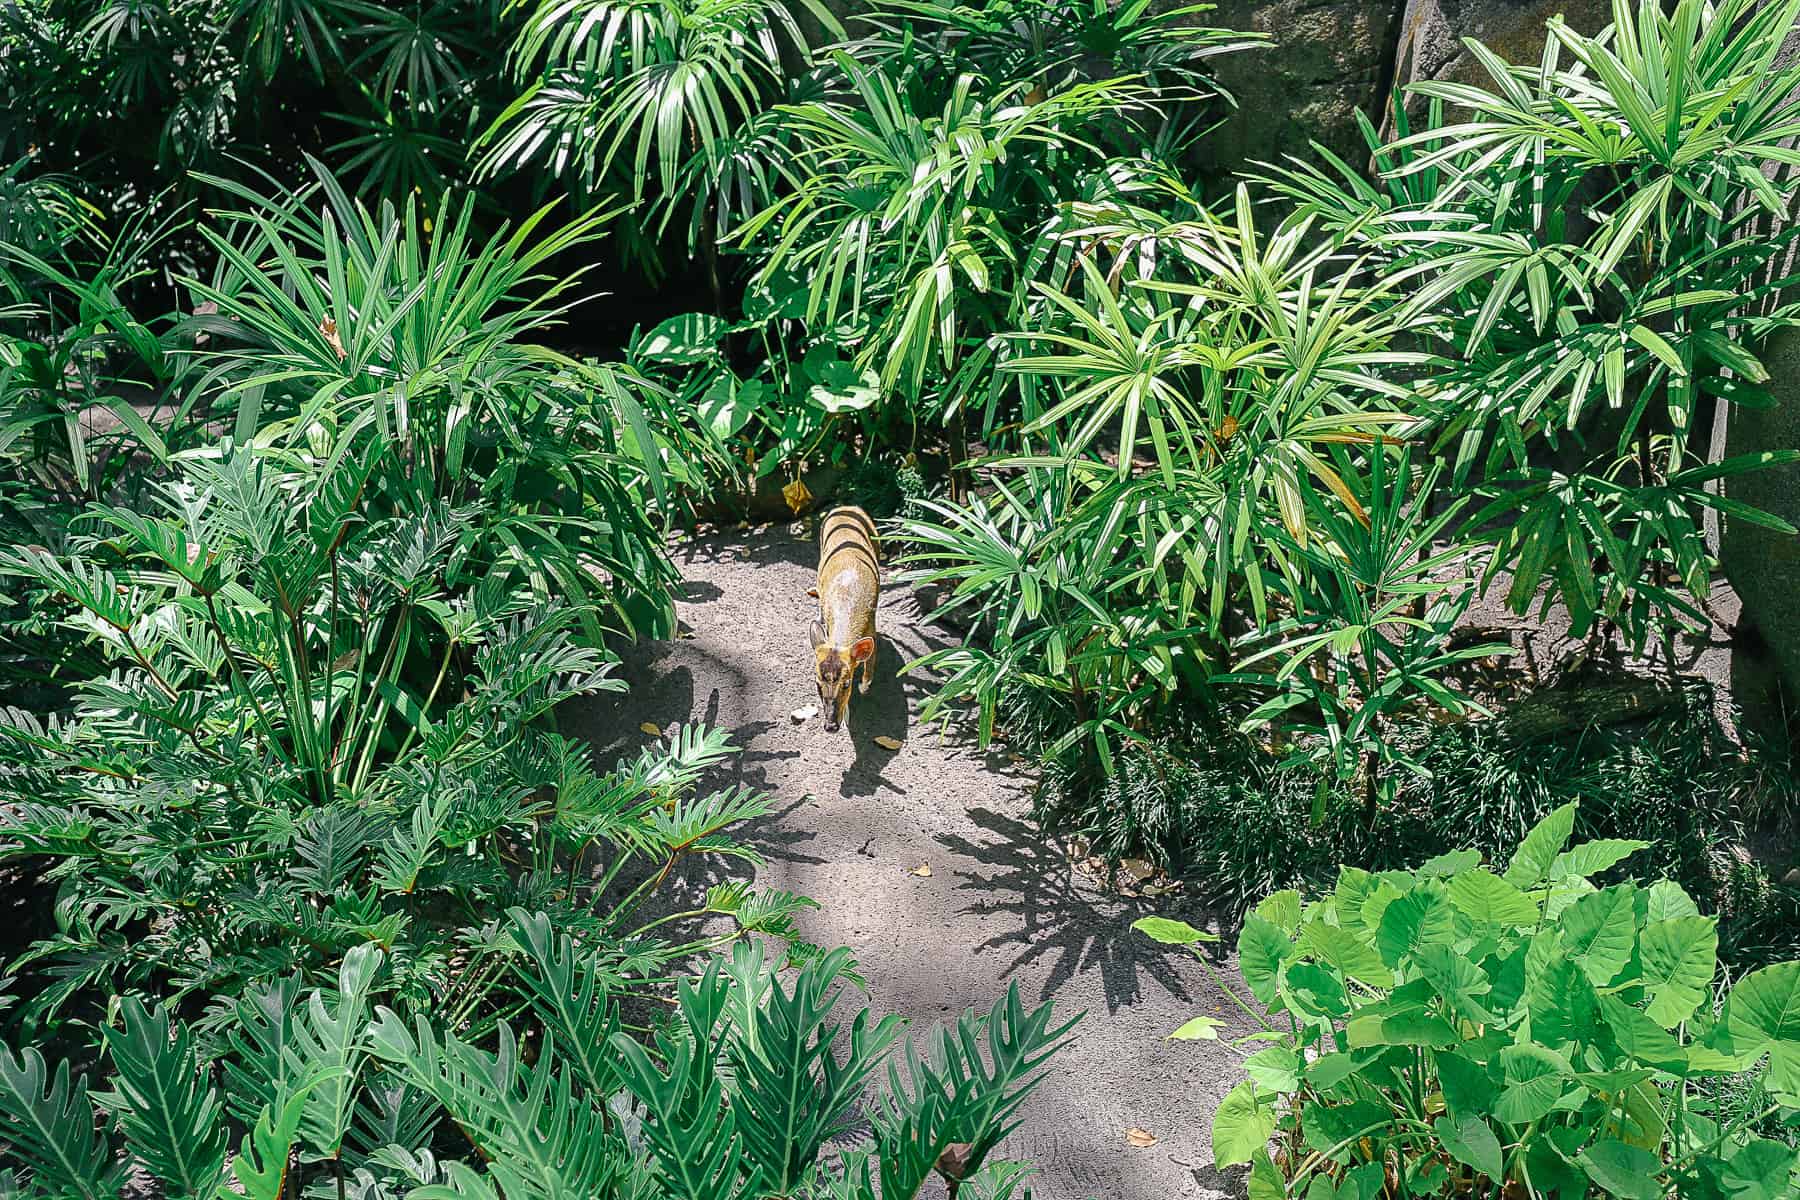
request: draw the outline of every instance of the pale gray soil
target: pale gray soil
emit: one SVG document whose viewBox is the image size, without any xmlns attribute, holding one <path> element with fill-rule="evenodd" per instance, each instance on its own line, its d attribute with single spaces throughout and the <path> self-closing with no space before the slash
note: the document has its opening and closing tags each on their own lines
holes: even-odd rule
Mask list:
<svg viewBox="0 0 1800 1200">
<path fill-rule="evenodd" d="M 1029 1005 L 1051 999 L 1060 1014 L 1086 1013 L 1071 1043 L 1022 1112 L 1024 1124 L 1004 1148 L 1006 1156 L 1036 1161 L 1035 1195 L 1042 1200 L 1167 1200 L 1240 1194 L 1239 1171 L 1223 1174 L 1210 1167 L 1210 1113 L 1239 1077 L 1236 1053 L 1220 1042 L 1167 1042 L 1164 1036 L 1194 1014 L 1214 1015 L 1240 1034 L 1250 1029 L 1193 958 L 1150 942 L 1128 928 L 1136 916 L 1160 911 L 1204 926 L 1212 922 L 1179 899 L 1134 900 L 1103 892 L 1026 822 L 1026 781 L 1008 762 L 916 722 L 927 688 L 919 678 L 895 674 L 901 664 L 952 637 L 924 623 L 914 596 L 887 580 L 879 612 L 879 666 L 872 692 L 855 698 L 847 731 L 828 735 L 820 718 L 796 725 L 789 713 L 816 700 L 805 632 L 817 606 L 807 595 L 816 554 L 810 534 L 778 525 L 757 536 L 707 537 L 680 543 L 675 554 L 689 582 L 680 617 L 693 636 L 635 651 L 624 670 L 632 690 L 563 714 L 563 731 L 591 738 L 609 762 L 616 747 L 643 744 L 641 726 L 700 721 L 732 731 L 742 750 L 734 775 L 778 797 L 772 816 L 738 833 L 767 856 L 757 883 L 805 894 L 822 905 L 799 920 L 802 935 L 815 943 L 853 947 L 876 1013 L 900 1013 L 921 1029 L 972 1006 L 985 1010 L 1015 981 Z M 1125 1141 L 1132 1126 L 1154 1133 L 1156 1145 L 1138 1150 Z M 878 734 L 904 740 L 897 753 L 876 745 Z"/>
</svg>

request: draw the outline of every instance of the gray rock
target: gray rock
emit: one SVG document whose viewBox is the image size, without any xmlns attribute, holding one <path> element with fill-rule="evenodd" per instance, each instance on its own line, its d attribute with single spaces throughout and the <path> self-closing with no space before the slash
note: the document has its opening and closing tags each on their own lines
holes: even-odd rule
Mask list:
<svg viewBox="0 0 1800 1200">
<path fill-rule="evenodd" d="M 1217 27 L 1268 34 L 1274 45 L 1215 59 L 1215 77 L 1238 105 L 1201 144 L 1208 171 L 1231 172 L 1257 161 L 1279 162 L 1284 155 L 1308 156 L 1314 140 L 1358 166 L 1367 160 L 1367 147 L 1356 125 L 1355 112 L 1379 113 L 1388 83 L 1401 5 L 1398 0 L 1222 0 L 1217 9 L 1198 18 Z"/>
<path fill-rule="evenodd" d="M 1752 725 L 1774 734 L 1791 721 L 1792 704 L 1800 695 L 1800 538 L 1739 521 L 1726 521 L 1720 549 L 1721 564 L 1742 602 L 1743 623 L 1755 632 L 1740 632 L 1733 670 L 1734 697 Z M 1769 389 L 1776 403 L 1768 408 L 1735 408 L 1729 416 L 1726 453 L 1732 456 L 1772 449 L 1800 447 L 1800 330 L 1789 328 L 1776 333 L 1763 348 L 1762 361 L 1771 374 Z M 1800 526 L 1800 463 L 1759 470 L 1727 481 L 1727 495 Z"/>
<path fill-rule="evenodd" d="M 1536 64 L 1545 46 L 1547 21 L 1560 14 L 1571 28 L 1589 35 L 1597 32 L 1611 21 L 1611 0 L 1405 0 L 1394 56 L 1394 80 L 1397 88 L 1423 81 L 1445 80 L 1491 87 L 1492 79 L 1464 45 L 1463 38 L 1474 38 L 1510 64 Z"/>
</svg>

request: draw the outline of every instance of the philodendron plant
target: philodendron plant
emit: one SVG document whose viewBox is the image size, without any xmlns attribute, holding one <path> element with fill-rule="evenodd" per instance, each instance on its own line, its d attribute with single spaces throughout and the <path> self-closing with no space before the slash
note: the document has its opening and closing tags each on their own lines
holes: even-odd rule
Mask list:
<svg viewBox="0 0 1800 1200">
<path fill-rule="evenodd" d="M 1779 1200 L 1800 1188 L 1800 961 L 1765 966 L 1725 986 L 1718 973 L 1716 925 L 1675 882 L 1595 884 L 1646 844 L 1609 839 L 1568 846 L 1577 815 L 1572 803 L 1552 812 L 1526 836 L 1504 868 L 1487 866 L 1475 850 L 1438 856 L 1412 871 L 1341 870 L 1334 890 L 1312 901 L 1290 890 L 1269 895 L 1246 919 L 1238 943 L 1239 967 L 1254 1004 L 1225 989 L 1261 1028 L 1242 1040 L 1245 1075 L 1215 1113 L 1211 1139 L 1218 1165 L 1248 1164 L 1251 1199 L 1370 1200 L 1392 1197 L 1588 1197 Z M 1198 948 L 1217 937 L 1165 918 L 1146 918 L 1135 927 L 1158 941 Z M 1197 1017 L 1172 1036 L 1218 1038 L 1220 1023 Z"/>
</svg>

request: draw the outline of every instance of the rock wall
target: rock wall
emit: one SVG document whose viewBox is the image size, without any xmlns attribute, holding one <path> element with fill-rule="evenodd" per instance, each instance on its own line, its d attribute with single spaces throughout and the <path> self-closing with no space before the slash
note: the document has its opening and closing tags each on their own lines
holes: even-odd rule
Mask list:
<svg viewBox="0 0 1800 1200">
<path fill-rule="evenodd" d="M 1733 697 L 1752 726 L 1772 735 L 1789 732 L 1795 725 L 1795 702 L 1800 699 L 1800 538 L 1739 521 L 1725 522 L 1720 558 L 1742 606 L 1733 671 Z M 1730 413 L 1725 451 L 1729 456 L 1772 449 L 1800 447 L 1800 330 L 1785 329 L 1770 339 L 1761 356 L 1772 377 L 1770 387 L 1777 404 L 1763 409 L 1739 408 Z M 1730 497 L 1775 514 L 1800 527 L 1800 465 L 1783 465 L 1730 479 L 1727 490 Z"/>
<path fill-rule="evenodd" d="M 1197 18 L 1222 27 L 1268 34 L 1274 44 L 1265 50 L 1226 57 L 1217 66 L 1218 79 L 1239 104 L 1202 148 L 1209 170 L 1229 173 L 1251 163 L 1305 154 L 1314 140 L 1356 166 L 1367 162 L 1367 147 L 1355 120 L 1358 109 L 1385 127 L 1391 97 L 1408 84 L 1436 79 L 1486 85 L 1490 78 L 1464 46 L 1464 37 L 1476 38 L 1511 63 L 1533 63 L 1543 51 L 1546 21 L 1560 13 L 1571 28 L 1596 33 L 1610 21 L 1610 0 L 1219 0 L 1218 9 Z"/>
<path fill-rule="evenodd" d="M 1367 160 L 1367 148 L 1356 122 L 1357 110 L 1378 115 L 1392 77 L 1393 52 L 1400 19 L 1400 0 L 1219 0 L 1218 8 L 1196 19 L 1220 27 L 1269 35 L 1272 46 L 1215 59 L 1214 72 L 1221 86 L 1236 99 L 1237 106 L 1202 144 L 1207 169 L 1225 176 L 1258 161 L 1276 162 L 1288 155 L 1305 156 L 1314 140 L 1348 161 L 1359 164 Z"/>
<path fill-rule="evenodd" d="M 1734 695 L 1748 722 L 1769 735 L 1800 739 L 1800 538 L 1737 521 L 1725 521 L 1719 551 L 1721 564 L 1741 602 L 1739 640 L 1744 670 L 1734 669 Z M 1776 404 L 1768 409 L 1732 409 L 1726 418 L 1725 455 L 1800 448 L 1800 329 L 1778 331 L 1762 349 L 1761 360 L 1771 376 L 1769 389 Z M 1800 464 L 1774 467 L 1732 479 L 1726 485 L 1727 494 L 1800 527 Z M 1787 41 L 1777 66 L 1787 67 L 1800 55 L 1799 29 Z M 1770 280 L 1791 276 L 1800 266 L 1791 252 L 1787 261 L 1771 269 Z M 1787 301 L 1799 299 L 1790 288 Z"/>
<path fill-rule="evenodd" d="M 1611 0 L 1405 0 L 1394 55 L 1396 87 L 1439 79 L 1490 87 L 1492 78 L 1467 50 L 1463 38 L 1474 38 L 1511 64 L 1536 63 L 1545 45 L 1547 21 L 1560 14 L 1569 27 L 1586 34 L 1596 33 L 1611 20 Z"/>
</svg>

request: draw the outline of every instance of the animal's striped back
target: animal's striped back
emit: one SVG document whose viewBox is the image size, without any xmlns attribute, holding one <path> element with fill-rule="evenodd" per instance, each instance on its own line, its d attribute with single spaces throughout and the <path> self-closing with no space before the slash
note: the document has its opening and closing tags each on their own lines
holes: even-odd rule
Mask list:
<svg viewBox="0 0 1800 1200">
<path fill-rule="evenodd" d="M 869 515 L 857 506 L 838 507 L 828 513 L 821 524 L 819 576 L 825 579 L 831 570 L 862 560 L 873 573 L 879 570 L 875 525 Z"/>
</svg>

